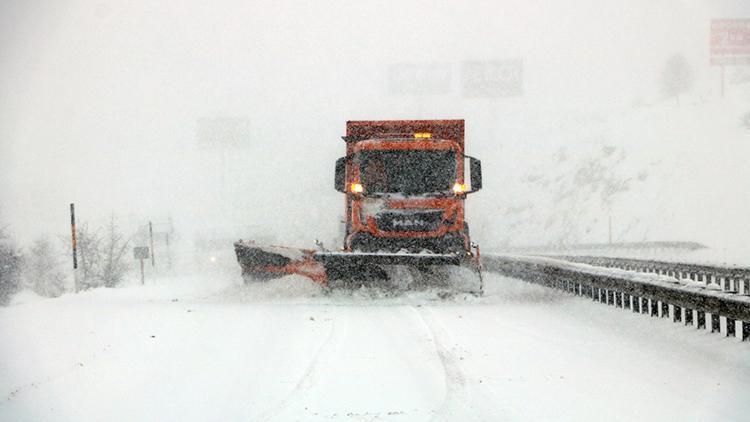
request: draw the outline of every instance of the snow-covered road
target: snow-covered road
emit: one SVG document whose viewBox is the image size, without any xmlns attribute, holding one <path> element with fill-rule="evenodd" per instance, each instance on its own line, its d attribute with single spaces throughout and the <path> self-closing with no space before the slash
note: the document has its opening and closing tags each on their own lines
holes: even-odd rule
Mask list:
<svg viewBox="0 0 750 422">
<path fill-rule="evenodd" d="M 396 297 L 381 297 L 369 292 L 322 294 L 316 286 L 292 277 L 263 285 L 241 286 L 234 276 L 202 276 L 160 279 L 155 285 L 104 289 L 0 308 L 0 420 L 125 420 L 129 421 L 196 420 L 339 420 L 343 421 L 498 420 L 747 420 L 750 416 L 750 348 L 746 345 L 660 320 L 638 315 L 496 275 L 488 275 L 486 297 L 440 301 L 425 292 Z"/>
</svg>

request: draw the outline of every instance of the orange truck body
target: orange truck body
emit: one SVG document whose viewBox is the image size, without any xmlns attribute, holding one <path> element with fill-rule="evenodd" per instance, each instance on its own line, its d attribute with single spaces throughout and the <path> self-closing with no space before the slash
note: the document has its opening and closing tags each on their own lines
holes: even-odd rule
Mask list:
<svg viewBox="0 0 750 422">
<path fill-rule="evenodd" d="M 347 252 L 363 247 L 373 249 L 383 246 L 386 251 L 395 252 L 403 249 L 414 252 L 424 249 L 434 252 L 445 252 L 446 247 L 454 252 L 459 243 L 465 251 L 470 251 L 470 239 L 465 229 L 464 212 L 465 193 L 452 193 L 450 185 L 447 192 L 426 192 L 416 195 L 409 195 L 404 193 L 384 194 L 379 198 L 370 198 L 364 182 L 364 192 L 358 194 L 347 189 L 345 201 L 346 233 L 343 248 Z M 362 181 L 360 154 L 370 151 L 443 151 L 455 157 L 455 177 L 451 184 L 465 186 L 464 173 L 464 120 L 404 120 L 400 121 L 347 121 L 345 141 L 348 160 L 346 166 L 346 188 Z M 419 230 L 410 230 L 409 225 L 379 224 L 379 217 L 389 213 L 414 223 L 414 218 L 430 218 L 429 224 L 413 225 Z M 374 246 L 368 247 L 361 244 L 361 237 L 374 241 Z M 378 206 L 368 207 L 366 203 L 379 200 Z M 452 245 L 446 245 L 445 238 L 451 237 Z M 378 213 L 368 212 L 368 208 L 378 209 Z"/>
</svg>

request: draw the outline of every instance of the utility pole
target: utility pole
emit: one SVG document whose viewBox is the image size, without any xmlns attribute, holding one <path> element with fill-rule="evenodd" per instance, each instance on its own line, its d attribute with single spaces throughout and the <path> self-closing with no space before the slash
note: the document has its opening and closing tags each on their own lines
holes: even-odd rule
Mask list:
<svg viewBox="0 0 750 422">
<path fill-rule="evenodd" d="M 79 290 L 78 269 L 77 254 L 77 236 L 75 216 L 75 210 L 74 203 L 70 203 L 71 232 L 72 248 L 73 267 L 74 281 L 74 291 L 77 293 Z"/>
<path fill-rule="evenodd" d="M 154 250 L 153 231 L 152 223 L 153 222 L 149 221 L 149 228 L 150 246 L 151 258 L 152 268 L 156 267 L 155 266 Z"/>
</svg>

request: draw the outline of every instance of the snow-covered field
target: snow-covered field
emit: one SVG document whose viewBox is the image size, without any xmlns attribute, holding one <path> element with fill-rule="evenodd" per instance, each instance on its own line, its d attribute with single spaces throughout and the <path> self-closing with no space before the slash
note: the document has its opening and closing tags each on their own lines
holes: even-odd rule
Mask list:
<svg viewBox="0 0 750 422">
<path fill-rule="evenodd" d="M 486 297 L 440 301 L 430 291 L 389 298 L 372 291 L 324 295 L 316 285 L 291 277 L 266 284 L 242 286 L 234 274 L 205 274 L 186 277 L 162 278 L 146 286 L 100 289 L 52 300 L 19 295 L 15 304 L 0 311 L 0 420 L 154 420 L 339 420 L 366 421 L 389 420 L 745 420 L 750 411 L 750 351 L 747 344 L 631 313 L 514 280 L 489 274 Z"/>
</svg>

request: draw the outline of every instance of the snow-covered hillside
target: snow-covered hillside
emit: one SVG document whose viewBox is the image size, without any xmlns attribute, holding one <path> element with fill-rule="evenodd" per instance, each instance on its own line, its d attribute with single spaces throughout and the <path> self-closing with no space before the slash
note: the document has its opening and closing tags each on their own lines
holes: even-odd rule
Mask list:
<svg viewBox="0 0 750 422">
<path fill-rule="evenodd" d="M 586 115 L 562 111 L 542 120 L 529 109 L 530 126 L 545 129 L 534 134 L 522 131 L 515 142 L 506 143 L 502 151 L 484 159 L 494 165 L 508 164 L 512 171 L 503 171 L 504 183 L 498 188 L 487 182 L 485 190 L 469 207 L 471 211 L 480 208 L 477 219 L 482 225 L 481 235 L 486 245 L 493 248 L 550 244 L 598 243 L 608 242 L 610 217 L 612 224 L 612 241 L 619 242 L 670 240 L 685 240 L 701 242 L 731 255 L 750 254 L 750 245 L 746 240 L 750 227 L 747 209 L 750 186 L 750 168 L 739 164 L 750 152 L 750 128 L 743 126 L 742 119 L 750 110 L 750 84 L 736 85 L 723 99 L 716 95 L 694 93 L 681 98 L 606 110 Z M 532 142 L 532 135 L 545 141 Z M 538 124 L 546 119 L 557 123 Z"/>
</svg>

